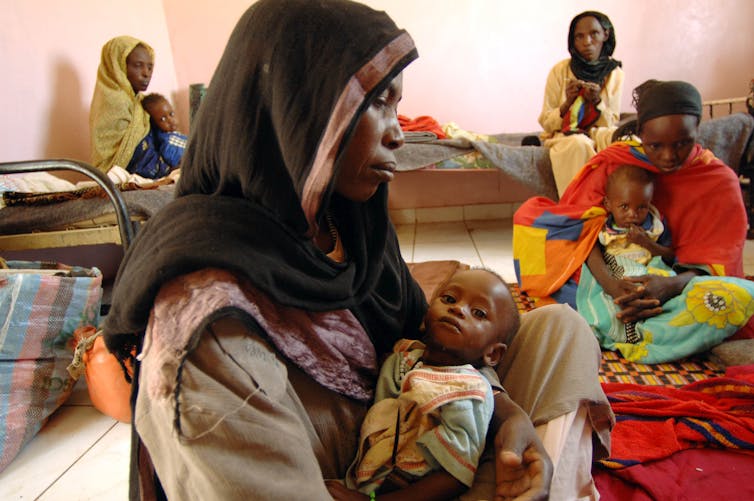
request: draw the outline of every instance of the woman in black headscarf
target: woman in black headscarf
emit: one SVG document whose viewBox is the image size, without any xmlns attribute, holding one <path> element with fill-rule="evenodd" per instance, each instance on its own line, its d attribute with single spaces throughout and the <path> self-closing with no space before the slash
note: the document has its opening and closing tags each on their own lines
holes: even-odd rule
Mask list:
<svg viewBox="0 0 754 501">
<path fill-rule="evenodd" d="M 133 451 L 140 464 L 141 494 L 147 496 L 160 484 L 171 499 L 330 499 L 323 478 L 342 478 L 355 453 L 361 420 L 373 396 L 378 363 L 400 337 L 417 338 L 427 303 L 401 256 L 387 209 L 387 186 L 396 167 L 394 151 L 404 143 L 396 112 L 402 91 L 402 69 L 417 56 L 412 39 L 385 14 L 349 1 L 259 0 L 239 20 L 216 71 L 190 137 L 175 200 L 147 223 L 129 250 L 116 280 L 111 309 L 104 328 L 108 347 L 122 359 L 139 352 L 133 423 L 138 436 Z M 598 349 L 590 332 L 565 310 L 545 310 L 525 316 L 520 334 L 509 350 L 518 354 L 506 366 L 522 380 L 509 386 L 520 389 L 523 410 L 504 392 L 495 397 L 500 492 L 541 497 L 548 493 L 553 466 L 532 425 L 575 411 L 584 400 L 605 403 L 597 379 Z M 495 483 L 491 463 L 487 495 L 492 498 Z M 596 431 L 608 434 L 609 421 Z M 152 482 L 152 463 L 160 482 Z"/>
<path fill-rule="evenodd" d="M 624 75 L 620 62 L 612 58 L 616 43 L 615 30 L 609 18 L 600 12 L 586 11 L 574 17 L 570 24 L 568 36 L 568 49 L 571 57 L 556 64 L 548 75 L 543 106 L 538 120 L 544 131 L 541 136 L 545 146 L 549 147 L 553 171 L 559 195 L 563 194 L 567 185 L 587 160 L 608 144 L 619 119 Z"/>
</svg>

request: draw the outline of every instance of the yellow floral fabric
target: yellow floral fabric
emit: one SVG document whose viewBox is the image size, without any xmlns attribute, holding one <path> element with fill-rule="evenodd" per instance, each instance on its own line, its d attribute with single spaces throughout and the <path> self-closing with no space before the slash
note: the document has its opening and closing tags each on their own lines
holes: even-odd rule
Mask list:
<svg viewBox="0 0 754 501">
<path fill-rule="evenodd" d="M 663 313 L 633 324 L 625 325 L 616 318 L 617 307 L 592 276 L 587 266 L 583 266 L 577 296 L 578 311 L 586 319 L 603 348 L 618 351 L 628 360 L 643 363 L 662 363 L 681 359 L 693 354 L 710 349 L 732 335 L 747 323 L 754 313 L 754 281 L 735 277 L 699 276 L 692 279 L 680 294 L 662 305 Z M 658 258 L 654 258 L 643 272 L 634 269 L 632 275 L 651 273 L 667 276 L 676 273 Z"/>
</svg>

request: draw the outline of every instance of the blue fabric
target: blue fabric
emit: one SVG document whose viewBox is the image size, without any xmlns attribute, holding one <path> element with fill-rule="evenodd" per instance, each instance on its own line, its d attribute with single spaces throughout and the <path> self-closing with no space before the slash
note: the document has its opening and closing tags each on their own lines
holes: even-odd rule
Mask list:
<svg viewBox="0 0 754 501">
<path fill-rule="evenodd" d="M 178 166 L 186 148 L 187 140 L 186 136 L 177 132 L 165 132 L 158 129 L 154 129 L 155 143 L 158 146 L 159 154 L 168 165 L 174 168 Z"/>
<path fill-rule="evenodd" d="M 126 170 L 130 173 L 134 173 L 146 178 L 155 179 L 161 178 L 165 176 L 171 171 L 171 167 L 162 157 L 159 152 L 156 144 L 154 135 L 150 132 L 137 146 Z"/>
</svg>

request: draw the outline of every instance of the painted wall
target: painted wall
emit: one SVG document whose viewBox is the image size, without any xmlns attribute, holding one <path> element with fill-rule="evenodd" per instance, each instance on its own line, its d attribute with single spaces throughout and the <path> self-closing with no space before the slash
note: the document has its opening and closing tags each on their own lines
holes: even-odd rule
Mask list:
<svg viewBox="0 0 754 501">
<path fill-rule="evenodd" d="M 608 14 L 616 25 L 617 45 L 615 57 L 622 60 L 627 79 L 622 109 L 632 111 L 629 90 L 648 78 L 686 79 L 697 85 L 706 100 L 746 95 L 754 70 L 754 47 L 750 20 L 754 18 L 754 2 L 743 0 L 607 0 L 596 2 L 574 0 L 364 0 L 369 5 L 386 11 L 414 36 L 421 57 L 406 70 L 401 113 L 409 116 L 432 115 L 442 123 L 453 121 L 466 130 L 489 133 L 537 130 L 545 78 L 553 63 L 568 56 L 566 45 L 568 22 L 578 12 L 596 8 Z M 0 55 L 4 76 L 0 94 L 0 161 L 63 157 L 89 160 L 88 112 L 102 44 L 114 35 L 129 34 L 144 39 L 156 48 L 156 69 L 150 89 L 171 96 L 186 130 L 188 123 L 188 88 L 191 83 L 209 82 L 233 26 L 251 1 L 245 0 L 133 0 L 124 11 L 119 4 L 89 0 L 0 0 L 4 23 L 0 35 Z"/>
<path fill-rule="evenodd" d="M 754 38 L 750 21 L 754 16 L 754 2 L 747 0 L 602 0 L 598 2 L 581 0 L 362 0 L 368 5 L 388 12 L 398 25 L 408 30 L 415 40 L 421 57 L 407 69 L 404 78 L 404 96 L 400 112 L 409 116 L 432 115 L 442 123 L 453 121 L 464 129 L 488 133 L 539 130 L 537 119 L 540 112 L 547 73 L 556 62 L 567 57 L 567 34 L 569 21 L 581 11 L 597 9 L 609 15 L 616 28 L 617 46 L 614 56 L 622 62 L 626 74 L 623 110 L 632 111 L 630 90 L 648 78 L 689 80 L 697 85 L 705 99 L 719 99 L 746 95 L 749 80 L 754 77 Z M 166 7 L 180 86 L 209 81 L 236 18 L 246 9 L 247 0 L 226 0 L 214 11 L 209 0 L 195 0 L 191 16 L 184 0 L 163 0 Z M 215 38 L 194 36 L 206 29 L 205 18 L 218 23 Z"/>
</svg>

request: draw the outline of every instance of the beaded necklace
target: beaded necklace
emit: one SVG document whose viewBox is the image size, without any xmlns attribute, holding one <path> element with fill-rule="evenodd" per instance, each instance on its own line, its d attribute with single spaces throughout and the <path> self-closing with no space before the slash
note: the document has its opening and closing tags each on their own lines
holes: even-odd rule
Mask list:
<svg viewBox="0 0 754 501">
<path fill-rule="evenodd" d="M 325 219 L 327 223 L 329 232 L 333 243 L 333 249 L 326 255 L 331 259 L 337 262 L 341 262 L 345 261 L 345 253 L 337 228 L 329 211 L 326 211 L 325 215 Z"/>
</svg>

